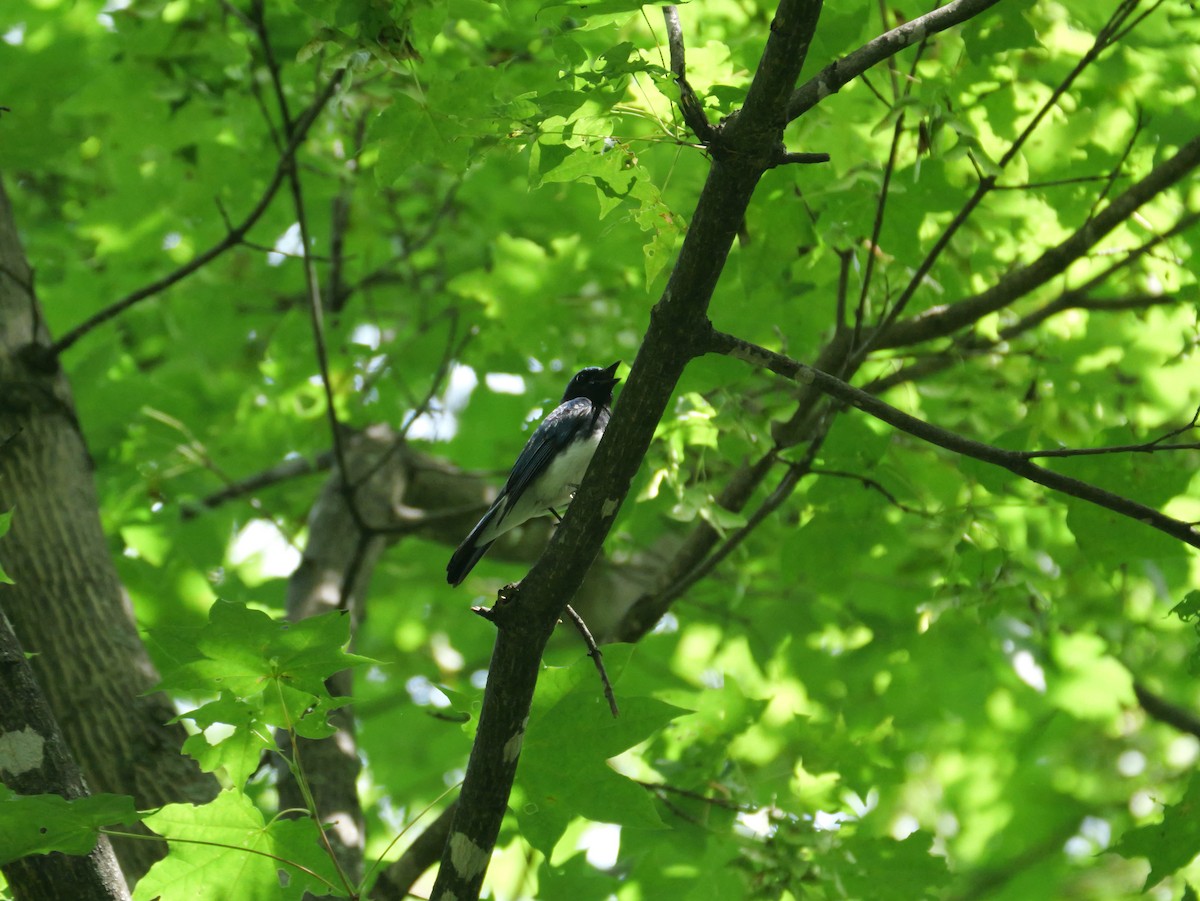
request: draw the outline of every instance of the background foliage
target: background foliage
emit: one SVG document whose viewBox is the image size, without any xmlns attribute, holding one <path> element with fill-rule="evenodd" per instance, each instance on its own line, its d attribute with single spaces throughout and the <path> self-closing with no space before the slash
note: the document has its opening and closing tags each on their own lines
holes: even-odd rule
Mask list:
<svg viewBox="0 0 1200 901">
<path fill-rule="evenodd" d="M 1170 613 L 1197 581 L 1195 553 L 1140 524 L 931 447 L 854 411 L 830 411 L 828 438 L 781 450 L 772 471 L 812 462 L 783 504 L 683 595 L 652 635 L 606 652 L 624 714 L 612 722 L 582 648 L 564 633 L 546 658 L 511 810 L 488 881 L 494 898 L 610 898 L 1179 899 L 1194 868 L 1197 735 L 1142 708 L 1145 693 L 1196 710 L 1194 607 Z M 681 120 L 659 11 L 619 0 L 587 4 L 299 0 L 282 4 L 23 0 L 5 5 L 0 53 L 0 157 L 48 323 L 56 337 L 220 243 L 269 186 L 287 141 L 271 71 L 294 121 L 339 68 L 347 73 L 296 158 L 325 310 L 329 386 L 341 423 L 397 425 L 411 444 L 465 468 L 501 473 L 576 367 L 633 358 L 710 164 Z M 106 534 L 165 685 L 203 735 L 187 747 L 226 789 L 208 807 L 171 806 L 152 815 L 150 829 L 265 849 L 313 870 L 281 890 L 265 857 L 236 872 L 265 897 L 343 888 L 307 822 L 275 820 L 273 778 L 257 764 L 276 727 L 317 738 L 335 706 L 322 679 L 352 663 L 368 861 L 398 856 L 397 833 L 462 777 L 494 634 L 466 608 L 529 566 L 490 557 L 458 592 L 443 584 L 448 545 L 421 531 L 396 541 L 376 569 L 350 658 L 344 617 L 277 632 L 287 584 L 323 474 L 288 480 L 207 508 L 202 498 L 291 457 L 314 458 L 331 448 L 295 209 L 284 187 L 242 241 L 186 278 L 82 336 L 63 355 L 95 466 Z M 851 321 L 877 322 L 984 175 L 1001 179 L 914 293 L 907 316 L 978 293 L 1084 225 L 1111 199 L 1200 132 L 1200 18 L 1185 0 L 1143 4 L 1133 26 L 1081 73 L 1002 170 L 1006 152 L 1103 30 L 1111 3 L 1006 1 L 963 28 L 943 33 L 848 85 L 788 128 L 788 147 L 829 152 L 829 164 L 774 168 L 764 176 L 710 308 L 716 326 L 811 362 L 834 334 L 841 283 Z M 977 439 L 1020 450 L 1140 444 L 1187 425 L 1196 407 L 1197 219 L 1137 254 L 1200 206 L 1195 175 L 1145 205 L 1059 278 L 947 338 L 874 351 L 853 379 L 920 417 Z M 618 567 L 655 569 L 702 520 L 729 536 L 748 521 L 714 502 L 734 472 L 767 452 L 794 408 L 796 387 L 728 358 L 707 357 L 689 368 L 605 552 Z M 689 78 L 711 123 L 741 106 L 772 18 L 768 5 L 719 0 L 681 7 Z M 1200 520 L 1195 449 L 1052 459 L 1047 465 L 1188 520 Z M 847 1 L 827 4 L 801 80 L 928 5 Z M 230 870 L 224 851 L 176 845 L 136 895 L 170 898 Z M 1082 285 L 1091 301 L 1042 317 L 1037 312 Z M 769 497 L 775 480 L 757 488 L 750 511 Z M 1121 262 L 1095 292 L 1088 279 Z"/>
</svg>

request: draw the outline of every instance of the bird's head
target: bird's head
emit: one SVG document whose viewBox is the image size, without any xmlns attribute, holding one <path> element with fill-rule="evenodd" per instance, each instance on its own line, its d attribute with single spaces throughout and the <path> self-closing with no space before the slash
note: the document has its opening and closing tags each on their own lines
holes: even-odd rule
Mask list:
<svg viewBox="0 0 1200 901">
<path fill-rule="evenodd" d="M 589 367 L 577 373 L 570 381 L 562 398 L 562 403 L 577 398 L 586 398 L 594 403 L 602 406 L 611 402 L 613 387 L 621 380 L 613 375 L 620 364 L 620 360 L 605 368 Z"/>
</svg>

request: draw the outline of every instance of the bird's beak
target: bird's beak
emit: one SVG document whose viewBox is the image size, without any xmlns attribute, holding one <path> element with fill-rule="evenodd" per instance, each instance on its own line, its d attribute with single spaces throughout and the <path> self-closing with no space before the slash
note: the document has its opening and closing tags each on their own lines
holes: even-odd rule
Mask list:
<svg viewBox="0 0 1200 901">
<path fill-rule="evenodd" d="M 621 380 L 615 376 L 615 373 L 622 361 L 618 360 L 608 367 L 603 369 L 602 371 L 612 382 L 614 385 Z"/>
</svg>

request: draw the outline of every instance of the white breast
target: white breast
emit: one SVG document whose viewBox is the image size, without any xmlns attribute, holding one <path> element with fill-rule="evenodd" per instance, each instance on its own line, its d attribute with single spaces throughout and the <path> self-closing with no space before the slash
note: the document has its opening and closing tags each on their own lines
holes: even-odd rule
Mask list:
<svg viewBox="0 0 1200 901">
<path fill-rule="evenodd" d="M 541 478 L 525 493 L 527 495 L 536 490 L 536 497 L 530 499 L 541 508 L 564 506 L 572 499 L 586 470 L 594 456 L 602 434 L 596 433 L 587 440 L 574 442 L 554 459 Z"/>
<path fill-rule="evenodd" d="M 549 514 L 549 508 L 555 508 L 562 514 L 562 508 L 571 501 L 588 466 L 596 451 L 601 435 L 597 433 L 587 440 L 574 442 L 565 450 L 556 456 L 543 475 L 520 496 L 512 507 L 485 529 L 479 539 L 489 541 L 535 517 Z"/>
</svg>

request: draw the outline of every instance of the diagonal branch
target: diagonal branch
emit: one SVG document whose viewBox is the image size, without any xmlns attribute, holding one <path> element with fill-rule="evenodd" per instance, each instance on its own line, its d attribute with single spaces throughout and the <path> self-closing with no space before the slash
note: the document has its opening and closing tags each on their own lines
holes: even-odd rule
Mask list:
<svg viewBox="0 0 1200 901">
<path fill-rule="evenodd" d="M 686 364 L 706 349 L 701 340 L 707 333 L 707 306 L 761 174 L 777 162 L 786 120 L 784 105 L 803 64 L 821 10 L 821 0 L 781 0 L 743 109 L 727 120 L 722 131 L 724 148 L 715 158 L 664 293 L 652 312 L 649 327 L 611 421 L 585 480 L 545 553 L 520 585 L 508 587 L 494 607 L 492 619 L 498 630 L 476 736 L 459 800 L 459 806 L 432 894 L 433 901 L 472 901 L 477 898 L 497 839 L 513 783 L 543 649 L 565 605 L 570 603 L 613 523 Z"/>
<path fill-rule="evenodd" d="M 875 332 L 874 338 L 884 338 L 898 320 L 944 251 L 949 247 L 957 233 L 997 184 L 998 176 L 1017 155 L 1045 118 L 1082 73 L 1114 44 L 1114 35 L 1132 13 L 1139 0 L 1122 0 L 1098 33 L 1092 45 L 1054 89 L 996 163 L 995 172 L 982 178 L 959 212 L 941 233 L 922 261 L 913 272 L 906 286 Z M 875 343 L 869 340 L 857 353 L 862 358 Z"/>
<path fill-rule="evenodd" d="M 673 5 L 663 6 L 663 13 L 667 32 L 671 71 L 675 78 L 680 91 L 680 106 L 685 122 L 701 143 L 709 143 L 713 137 L 713 128 L 704 114 L 702 105 L 686 77 L 685 48 L 683 34 L 677 7 Z"/>
<path fill-rule="evenodd" d="M 1133 687 L 1138 703 L 1151 718 L 1168 725 L 1180 731 L 1200 738 L 1200 718 L 1194 713 L 1167 700 L 1163 697 L 1151 691 L 1141 682 L 1135 681 Z"/>
<path fill-rule="evenodd" d="M 215 508 L 229 501 L 252 494 L 270 486 L 295 478 L 327 470 L 334 464 L 332 451 L 323 451 L 313 458 L 303 457 L 290 458 L 257 473 L 239 480 L 230 482 L 223 488 L 195 501 L 182 504 L 180 510 L 181 518 L 186 521 L 199 516 L 203 510 Z"/>
<path fill-rule="evenodd" d="M 1180 148 L 1176 153 L 1114 199 L 1108 206 L 1061 243 L 1047 250 L 1034 262 L 1011 273 L 983 292 L 954 304 L 935 307 L 918 316 L 883 327 L 874 343 L 877 348 L 898 347 L 948 335 L 986 315 L 1001 309 L 1065 271 L 1071 264 L 1082 257 L 1106 235 L 1132 215 L 1140 207 L 1178 182 L 1200 164 L 1200 137 L 1196 137 Z"/>
<path fill-rule="evenodd" d="M 1000 0 L 956 0 L 925 15 L 909 21 L 876 38 L 844 57 L 832 63 L 792 93 L 787 105 L 786 115 L 789 121 L 798 118 L 829 95 L 833 94 L 877 64 L 888 59 L 913 44 L 919 43 L 929 36 L 963 23 L 980 14 L 996 4 Z"/>
<path fill-rule="evenodd" d="M 60 355 L 91 331 L 114 318 L 138 303 L 162 292 L 202 268 L 227 251 L 243 242 L 247 234 L 267 210 L 291 168 L 296 154 L 319 115 L 338 88 L 344 75 L 344 70 L 338 69 L 305 112 L 298 119 L 290 139 L 284 148 L 274 171 L 257 203 L 241 222 L 229 230 L 219 242 L 169 274 L 137 290 L 95 314 L 66 333 L 47 350 L 50 355 Z"/>
<path fill-rule="evenodd" d="M 914 417 L 829 374 L 762 347 L 727 334 L 713 331 L 710 352 L 727 355 L 799 382 L 810 385 L 908 434 L 953 452 L 1001 467 L 1030 481 L 1105 508 L 1154 528 L 1193 547 L 1200 548 L 1200 533 L 1194 525 L 1169 517 L 1157 510 L 1089 483 L 1045 469 L 1033 463 L 1023 453 L 1003 449 L 967 438 Z"/>
</svg>

